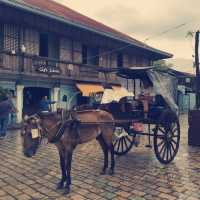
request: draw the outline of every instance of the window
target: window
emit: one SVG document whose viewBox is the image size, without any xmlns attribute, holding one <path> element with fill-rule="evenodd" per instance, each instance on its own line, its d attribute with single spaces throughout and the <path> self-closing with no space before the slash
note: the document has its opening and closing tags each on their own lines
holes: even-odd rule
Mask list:
<svg viewBox="0 0 200 200">
<path fill-rule="evenodd" d="M 53 34 L 49 34 L 48 37 L 48 57 L 56 59 L 59 59 L 60 57 L 60 43 L 59 38 L 58 36 Z"/>
<path fill-rule="evenodd" d="M 119 67 L 123 67 L 123 54 L 121 53 L 120 52 L 117 56 L 117 66 Z"/>
<path fill-rule="evenodd" d="M 20 28 L 18 26 L 10 24 L 4 24 L 3 29 L 4 45 L 3 45 L 5 50 L 12 51 L 16 52 L 19 51 L 19 47 L 20 45 L 19 43 L 20 39 L 19 41 L 20 33 Z"/>
<path fill-rule="evenodd" d="M 39 41 L 40 43 L 39 39 L 40 40 L 38 31 L 37 31 L 33 29 L 25 29 L 24 32 L 24 44 L 26 48 L 26 53 L 33 55 L 39 55 Z"/>
<path fill-rule="evenodd" d="M 82 62 L 83 64 L 96 65 L 98 66 L 99 64 L 99 48 L 95 47 L 89 47 L 85 45 L 83 45 L 82 48 Z"/>
<path fill-rule="evenodd" d="M 40 36 L 40 43 L 39 56 L 44 57 L 48 57 L 49 53 L 48 52 L 48 34 L 44 33 L 41 33 Z"/>
<path fill-rule="evenodd" d="M 82 63 L 84 64 L 88 64 L 87 61 L 88 55 L 87 57 L 87 53 L 88 49 L 87 51 L 87 46 L 83 45 L 82 48 Z"/>
</svg>

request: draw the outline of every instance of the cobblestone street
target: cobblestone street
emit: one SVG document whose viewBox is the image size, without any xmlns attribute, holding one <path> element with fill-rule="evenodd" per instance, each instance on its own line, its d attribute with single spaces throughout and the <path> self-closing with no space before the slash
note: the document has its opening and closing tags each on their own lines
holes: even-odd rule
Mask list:
<svg viewBox="0 0 200 200">
<path fill-rule="evenodd" d="M 25 158 L 22 153 L 21 144 L 21 139 L 18 131 L 9 132 L 8 137 L 4 140 L 0 141 L 0 199 L 5 200 L 20 199 L 18 200 L 35 199 L 35 200 L 42 199 L 71 199 L 78 200 L 85 199 L 98 200 L 102 199 L 133 200 L 141 200 L 145 199 L 154 200 L 165 199 L 172 200 L 179 199 L 196 200 L 200 199 L 200 148 L 196 147 L 188 147 L 187 142 L 187 116 L 182 116 L 181 121 L 181 144 L 179 152 L 175 160 L 167 166 L 162 165 L 156 160 L 153 149 L 150 150 L 145 147 L 145 143 L 136 148 L 135 146 L 126 156 L 116 158 L 116 172 L 114 176 L 107 175 L 103 176 L 98 175 L 103 164 L 103 156 L 100 148 L 95 141 L 78 147 L 73 157 L 72 172 L 72 189 L 71 194 L 67 196 L 63 196 L 63 191 L 56 191 L 55 188 L 60 176 L 59 160 L 57 151 L 53 145 L 47 144 L 43 144 L 37 154 L 34 158 Z"/>
</svg>

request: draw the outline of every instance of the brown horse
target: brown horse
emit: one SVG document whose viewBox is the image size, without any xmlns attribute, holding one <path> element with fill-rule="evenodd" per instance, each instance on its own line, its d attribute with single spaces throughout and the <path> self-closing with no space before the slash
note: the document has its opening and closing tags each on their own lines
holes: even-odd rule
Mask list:
<svg viewBox="0 0 200 200">
<path fill-rule="evenodd" d="M 23 139 L 23 151 L 25 156 L 30 157 L 35 155 L 40 143 L 42 138 L 47 137 L 49 142 L 55 144 L 59 152 L 60 160 L 60 165 L 62 173 L 62 177 L 60 182 L 58 184 L 57 189 L 62 189 L 66 181 L 65 190 L 65 194 L 68 194 L 70 192 L 71 178 L 70 171 L 71 173 L 71 167 L 72 155 L 74 150 L 77 145 L 88 142 L 96 138 L 100 145 L 103 151 L 104 155 L 104 165 L 101 174 L 105 174 L 108 167 L 108 152 L 112 153 L 111 154 L 111 166 L 109 172 L 112 175 L 114 172 L 115 163 L 114 156 L 114 149 L 112 141 L 113 137 L 114 124 L 114 120 L 111 114 L 105 111 L 99 110 L 78 111 L 63 121 L 61 115 L 57 113 L 39 114 L 28 117 L 24 121 L 21 135 Z"/>
</svg>

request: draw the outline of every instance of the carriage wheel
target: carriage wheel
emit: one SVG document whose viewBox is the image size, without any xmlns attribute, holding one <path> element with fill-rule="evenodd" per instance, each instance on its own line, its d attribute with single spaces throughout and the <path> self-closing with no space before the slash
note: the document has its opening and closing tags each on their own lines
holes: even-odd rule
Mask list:
<svg viewBox="0 0 200 200">
<path fill-rule="evenodd" d="M 129 152 L 132 147 L 134 143 L 134 141 L 135 135 L 129 135 L 127 131 L 122 127 L 115 127 L 114 136 L 114 142 L 113 140 L 114 148 L 114 153 L 117 155 L 124 155 Z"/>
<path fill-rule="evenodd" d="M 161 163 L 166 164 L 170 163 L 175 157 L 177 153 L 179 148 L 180 136 L 180 128 L 179 121 L 176 115 L 171 111 L 167 110 L 162 114 L 160 119 L 160 123 L 156 125 L 156 126 L 154 134 L 154 150 L 157 158 Z"/>
</svg>

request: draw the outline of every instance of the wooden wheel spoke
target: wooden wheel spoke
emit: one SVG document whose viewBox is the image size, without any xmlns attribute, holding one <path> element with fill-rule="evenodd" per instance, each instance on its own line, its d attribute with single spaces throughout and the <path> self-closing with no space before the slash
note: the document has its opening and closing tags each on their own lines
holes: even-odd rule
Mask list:
<svg viewBox="0 0 200 200">
<path fill-rule="evenodd" d="M 171 148 L 171 142 L 169 148 L 170 155 L 170 159 L 173 157 L 172 152 L 172 148 L 171 150 L 172 146 Z"/>
<path fill-rule="evenodd" d="M 166 145 L 164 145 L 165 149 L 164 147 L 163 158 L 165 160 L 166 151 L 167 149 Z"/>
<path fill-rule="evenodd" d="M 159 152 L 159 154 L 163 154 L 162 153 L 165 147 L 165 143 L 164 143 Z"/>
<path fill-rule="evenodd" d="M 171 142 L 174 143 L 176 145 L 177 145 L 177 141 L 175 141 L 172 137 Z"/>
<path fill-rule="evenodd" d="M 127 141 L 126 139 L 129 137 L 125 137 L 124 139 L 124 143 L 126 147 L 127 148 L 128 148 Z"/>
<path fill-rule="evenodd" d="M 159 147 L 166 141 L 162 140 L 161 142 L 156 145 Z"/>
<path fill-rule="evenodd" d="M 165 134 L 165 130 L 164 130 L 160 127 L 157 129 L 164 134 Z"/>
<path fill-rule="evenodd" d="M 158 133 L 157 138 L 162 139 L 166 138 L 165 137 L 164 135 L 159 135 Z"/>
<path fill-rule="evenodd" d="M 118 143 L 117 151 L 119 151 L 121 142 L 121 138 L 120 140 L 119 138 Z"/>
<path fill-rule="evenodd" d="M 123 144 L 124 138 L 125 137 L 121 138 L 121 144 L 122 142 L 121 148 L 122 146 L 121 150 L 123 150 L 120 152 L 123 152 L 124 148 L 124 142 Z"/>
<path fill-rule="evenodd" d="M 129 143 L 133 143 L 132 142 L 128 136 L 126 137 L 129 142 Z"/>
<path fill-rule="evenodd" d="M 118 141 L 118 139 L 116 140 L 115 141 L 113 145 L 115 147 Z"/>
<path fill-rule="evenodd" d="M 172 129 L 172 134 L 173 134 L 178 130 L 177 126 L 175 129 Z"/>
<path fill-rule="evenodd" d="M 175 147 L 174 147 L 172 142 L 170 142 L 170 146 L 171 146 L 174 152 L 175 152 Z"/>
<path fill-rule="evenodd" d="M 167 160 L 169 160 L 169 149 L 167 144 L 166 148 L 167 152 Z"/>
</svg>

